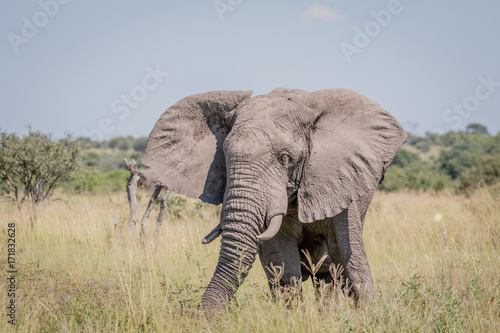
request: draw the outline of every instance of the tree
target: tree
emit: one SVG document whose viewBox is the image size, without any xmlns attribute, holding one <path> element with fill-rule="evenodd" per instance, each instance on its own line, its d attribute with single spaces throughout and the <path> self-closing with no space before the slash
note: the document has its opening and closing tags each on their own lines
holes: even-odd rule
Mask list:
<svg viewBox="0 0 500 333">
<path fill-rule="evenodd" d="M 83 164 L 88 167 L 97 167 L 100 165 L 100 161 L 101 159 L 99 155 L 95 152 L 90 151 L 83 154 L 82 159 Z"/>
<path fill-rule="evenodd" d="M 143 153 L 145 150 L 147 144 L 148 138 L 149 137 L 142 137 L 135 139 L 133 146 L 133 147 L 135 151 Z"/>
<path fill-rule="evenodd" d="M 114 149 L 116 148 L 120 150 L 125 151 L 132 149 L 132 146 L 133 138 L 130 136 L 126 137 L 116 137 L 111 139 L 108 144 L 110 148 Z"/>
<path fill-rule="evenodd" d="M 421 159 L 419 155 L 408 150 L 404 148 L 401 148 L 397 153 L 392 162 L 391 165 L 395 165 L 402 168 L 407 167 L 410 165 L 421 162 Z"/>
<path fill-rule="evenodd" d="M 476 133 L 484 135 L 489 135 L 489 133 L 486 127 L 478 123 L 471 123 L 473 124 L 469 124 L 466 128 L 466 133 L 470 133 L 472 134 Z"/>
<path fill-rule="evenodd" d="M 467 169 L 477 164 L 481 157 L 485 154 L 483 146 L 479 143 L 463 143 L 454 146 L 450 149 L 441 151 L 441 152 L 437 161 L 439 168 L 444 171 L 453 179 L 457 178 Z"/>
<path fill-rule="evenodd" d="M 500 153 L 495 155 L 487 155 L 482 157 L 477 164 L 466 170 L 461 176 L 459 180 L 459 190 L 465 191 L 483 186 L 491 186 L 500 183 Z"/>
<path fill-rule="evenodd" d="M 50 196 L 59 180 L 70 175 L 78 166 L 78 158 L 81 151 L 80 144 L 72 140 L 70 135 L 58 141 L 53 140 L 50 134 L 43 134 L 39 131 L 34 132 L 30 130 L 28 135 L 21 138 L 14 134 L 0 132 L 0 182 L 7 188 L 8 196 L 17 203 L 19 210 L 21 209 L 21 204 L 27 200 L 32 203 L 35 212 L 38 205 Z"/>
</svg>

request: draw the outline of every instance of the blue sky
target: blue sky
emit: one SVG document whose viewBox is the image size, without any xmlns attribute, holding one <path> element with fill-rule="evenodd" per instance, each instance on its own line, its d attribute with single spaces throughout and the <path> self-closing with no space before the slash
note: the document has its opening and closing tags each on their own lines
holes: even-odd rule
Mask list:
<svg viewBox="0 0 500 333">
<path fill-rule="evenodd" d="M 213 90 L 254 90 L 254 94 L 265 94 L 277 87 L 295 88 L 310 91 L 328 88 L 351 88 L 378 102 L 396 117 L 408 131 L 421 135 L 428 131 L 464 130 L 467 124 L 477 122 L 486 125 L 492 134 L 500 131 L 500 2 L 496 1 L 409 0 L 367 1 L 258 1 L 243 0 L 143 1 L 109 1 L 28 0 L 4 2 L 0 14 L 1 35 L 0 50 L 2 56 L 0 86 L 0 130 L 22 134 L 27 132 L 26 125 L 61 137 L 66 131 L 78 136 L 108 139 L 117 135 L 147 136 L 158 118 L 166 108 L 187 95 Z"/>
</svg>

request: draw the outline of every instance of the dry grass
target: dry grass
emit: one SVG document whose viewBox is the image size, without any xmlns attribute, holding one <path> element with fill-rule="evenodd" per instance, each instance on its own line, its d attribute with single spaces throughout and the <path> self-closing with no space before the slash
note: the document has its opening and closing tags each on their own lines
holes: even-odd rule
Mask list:
<svg viewBox="0 0 500 333">
<path fill-rule="evenodd" d="M 1 204 L 0 266 L 5 273 L 7 265 L 7 222 L 16 222 L 17 261 L 16 326 L 18 332 L 191 332 L 208 331 L 249 332 L 416 331 L 500 331 L 500 198 L 484 189 L 467 198 L 445 193 L 438 195 L 426 193 L 377 193 L 368 214 L 364 235 L 367 252 L 376 284 L 377 294 L 373 301 L 360 308 L 355 308 L 351 301 L 338 292 L 316 296 L 310 282 L 305 283 L 303 297 L 290 306 L 271 298 L 263 270 L 258 261 L 228 310 L 208 318 L 198 312 L 197 307 L 204 288 L 209 281 L 217 260 L 219 246 L 217 241 L 209 245 L 202 245 L 201 240 L 218 222 L 218 208 L 177 197 L 170 200 L 167 221 L 162 230 L 158 245 L 151 241 L 145 250 L 137 240 L 130 241 L 125 226 L 128 210 L 125 194 L 112 196 L 72 196 L 67 203 L 56 201 L 42 208 L 33 232 L 28 229 L 28 216 L 19 214 L 13 204 Z M 6 279 L 0 281 L 1 332 L 15 331 L 7 322 L 6 309 L 8 302 Z M 113 229 L 113 216 L 122 226 L 118 236 Z M 151 217 L 148 237 L 152 238 L 154 221 Z M 148 198 L 145 194 L 141 199 L 143 210 Z"/>
</svg>

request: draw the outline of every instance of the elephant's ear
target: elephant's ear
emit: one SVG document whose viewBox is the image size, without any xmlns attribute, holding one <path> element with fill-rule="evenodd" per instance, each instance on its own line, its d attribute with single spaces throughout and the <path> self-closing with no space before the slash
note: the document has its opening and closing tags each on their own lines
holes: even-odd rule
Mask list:
<svg viewBox="0 0 500 333">
<path fill-rule="evenodd" d="M 406 140 L 406 134 L 397 120 L 380 106 L 371 100 L 351 90 L 339 89 L 329 89 L 313 92 L 305 95 L 306 103 L 312 107 L 315 118 L 313 122 L 311 137 L 310 157 L 304 168 L 304 172 L 298 192 L 299 210 L 299 219 L 304 223 L 335 216 L 350 205 L 353 201 L 373 190 L 380 182 L 386 169 L 399 149 Z"/>
<path fill-rule="evenodd" d="M 226 183 L 226 175 L 223 143 L 232 125 L 232 117 L 234 109 L 251 96 L 252 91 L 214 91 L 186 97 L 165 111 L 157 122 L 150 135 L 142 161 L 151 168 L 155 181 L 191 198 L 199 198 L 207 203 L 218 204 L 222 202 Z"/>
</svg>

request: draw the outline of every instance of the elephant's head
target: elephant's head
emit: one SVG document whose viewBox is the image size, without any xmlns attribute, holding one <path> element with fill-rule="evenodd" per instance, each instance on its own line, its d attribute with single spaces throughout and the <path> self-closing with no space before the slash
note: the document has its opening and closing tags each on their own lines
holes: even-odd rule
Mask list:
<svg viewBox="0 0 500 333">
<path fill-rule="evenodd" d="M 223 203 L 220 224 L 222 232 L 222 242 L 218 265 L 202 299 L 202 307 L 212 307 L 227 302 L 245 277 L 255 258 L 259 239 L 269 239 L 279 230 L 282 216 L 286 214 L 289 200 L 297 197 L 300 222 L 308 223 L 337 215 L 356 199 L 372 191 L 380 182 L 387 167 L 407 136 L 397 121 L 378 104 L 351 90 L 333 89 L 310 92 L 278 88 L 269 94 L 250 98 L 252 91 L 215 91 L 186 97 L 170 108 L 160 117 L 149 138 L 143 162 L 152 169 L 156 180 L 179 193 L 214 204 Z"/>
</svg>

